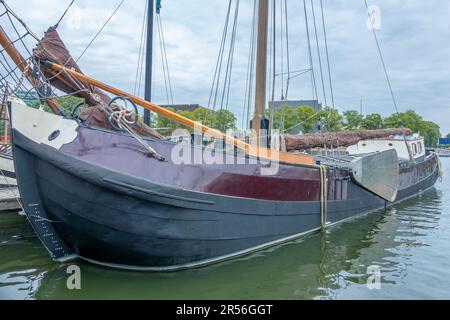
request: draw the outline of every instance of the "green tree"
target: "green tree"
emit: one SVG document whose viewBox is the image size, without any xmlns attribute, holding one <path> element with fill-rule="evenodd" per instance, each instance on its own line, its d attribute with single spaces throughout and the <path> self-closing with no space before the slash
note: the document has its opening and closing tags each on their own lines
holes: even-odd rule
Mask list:
<svg viewBox="0 0 450 320">
<path fill-rule="evenodd" d="M 440 127 L 436 124 L 432 122 L 428 121 L 424 121 L 422 125 L 421 132 L 425 139 L 425 145 L 429 147 L 435 147 L 438 143 L 441 136 L 440 129 Z"/>
<path fill-rule="evenodd" d="M 216 112 L 215 111 L 214 119 L 213 128 L 220 129 L 218 130 L 225 131 L 230 129 L 234 130 L 236 129 L 237 119 L 235 115 L 231 112 L 227 110 L 223 109 Z"/>
<path fill-rule="evenodd" d="M 301 126 L 303 133 L 309 133 L 314 132 L 317 126 L 318 117 L 317 113 L 312 107 L 308 106 L 302 106 L 297 109 L 297 120 Z"/>
<path fill-rule="evenodd" d="M 289 133 L 298 133 L 300 128 L 297 109 L 293 107 L 286 105 L 277 109 L 274 116 L 274 121 L 273 128 L 276 129 L 285 131 Z M 270 117 L 270 110 L 267 115 L 267 117 Z M 284 118 L 284 123 L 282 122 Z"/>
<path fill-rule="evenodd" d="M 203 107 L 199 107 L 193 111 L 196 119 L 196 121 L 202 122 L 204 125 L 211 126 L 212 122 L 214 119 L 214 111 L 210 109 Z"/>
<path fill-rule="evenodd" d="M 385 128 L 398 128 L 402 127 L 409 128 L 414 132 L 423 135 L 425 139 L 425 143 L 427 147 L 432 147 L 436 146 L 440 137 L 441 137 L 440 128 L 437 124 L 429 121 L 425 121 L 419 114 L 412 110 L 407 111 L 399 114 L 395 114 L 389 117 L 385 121 Z"/>
<path fill-rule="evenodd" d="M 358 111 L 351 110 L 347 110 L 343 114 L 345 121 L 345 129 L 348 130 L 355 130 L 360 128 L 363 120 L 365 116 L 361 115 Z"/>
<path fill-rule="evenodd" d="M 322 109 L 319 113 L 319 119 L 321 120 L 322 124 L 322 130 L 325 131 L 339 131 L 343 129 L 344 128 L 343 117 L 337 109 L 336 109 L 328 107 Z"/>
<path fill-rule="evenodd" d="M 84 102 L 84 99 L 72 96 L 63 96 L 61 97 L 56 98 L 56 99 L 60 107 L 67 115 L 71 114 L 73 109 L 79 104 Z M 33 104 L 30 106 L 36 109 L 40 107 L 40 104 L 41 103 L 37 102 Z M 44 105 L 44 110 L 48 112 L 52 112 L 50 108 L 45 104 Z"/>
<path fill-rule="evenodd" d="M 209 109 L 202 107 L 200 107 L 193 111 L 183 110 L 176 111 L 176 113 L 194 121 L 200 122 L 210 127 L 223 131 L 230 129 L 236 129 L 236 125 L 237 121 L 236 116 L 231 112 L 225 109 L 221 110 L 215 112 Z M 158 119 L 158 127 L 162 135 L 170 135 L 174 130 L 182 128 L 187 129 L 193 132 L 193 130 L 175 122 L 166 118 L 159 116 Z M 174 111 L 174 109 L 170 107 L 166 108 L 171 111 Z"/>
<path fill-rule="evenodd" d="M 405 127 L 410 129 L 415 132 L 419 132 L 423 123 L 424 119 L 413 110 L 407 110 L 405 113 L 394 114 L 389 117 L 385 119 L 385 128 L 398 128 Z"/>
<path fill-rule="evenodd" d="M 364 117 L 362 121 L 361 128 L 367 130 L 375 130 L 382 129 L 384 126 L 384 120 L 382 116 L 376 113 L 374 113 Z"/>
</svg>

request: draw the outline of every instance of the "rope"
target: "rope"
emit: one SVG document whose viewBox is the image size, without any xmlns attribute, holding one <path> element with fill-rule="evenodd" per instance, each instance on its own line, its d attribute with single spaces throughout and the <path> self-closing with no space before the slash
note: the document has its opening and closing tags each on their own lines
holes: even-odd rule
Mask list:
<svg viewBox="0 0 450 320">
<path fill-rule="evenodd" d="M 312 12 L 313 22 L 315 37 L 317 48 L 318 59 L 319 65 L 320 74 L 322 87 L 324 98 L 325 107 L 327 107 L 328 106 L 327 101 L 327 96 L 325 87 L 324 76 L 323 68 L 322 63 L 321 53 L 318 36 L 318 31 L 317 27 L 316 18 L 313 0 L 311 0 L 311 8 Z M 330 131 L 330 123 L 329 119 L 330 115 L 328 115 L 328 131 Z"/>
<path fill-rule="evenodd" d="M 71 8 L 75 1 L 76 0 L 72 0 L 71 2 L 66 9 L 58 21 L 55 25 L 56 29 L 57 28 L 68 12 L 70 8 Z"/>
<path fill-rule="evenodd" d="M 318 94 L 316 81 L 314 67 L 312 52 L 311 40 L 310 37 L 309 22 L 307 11 L 306 0 L 303 0 L 303 4 L 305 20 L 306 30 L 307 35 L 308 51 L 310 63 L 311 74 L 312 86 L 313 94 L 313 98 L 316 98 L 318 101 Z M 321 132 L 323 129 L 321 125 L 321 127 Z M 320 120 L 321 122 L 321 118 L 320 116 Z"/>
<path fill-rule="evenodd" d="M 39 41 L 39 39 L 28 27 L 14 12 L 5 2 L 4 0 L 0 0 L 0 3 L 4 6 L 6 11 L 5 13 L 9 16 L 10 13 L 24 28 L 36 41 Z"/>
<path fill-rule="evenodd" d="M 328 72 L 329 78 L 329 83 L 333 109 L 336 109 L 335 105 L 335 101 L 333 85 L 331 70 L 329 54 L 328 44 L 326 28 L 325 19 L 324 13 L 323 2 L 324 1 L 320 0 L 320 4 L 322 20 L 323 29 L 325 46 L 326 55 Z"/>
<path fill-rule="evenodd" d="M 159 34 L 160 43 L 162 59 L 163 68 L 164 76 L 166 87 L 166 91 L 168 103 L 173 105 L 174 103 L 172 87 L 171 78 L 168 61 L 166 47 L 166 43 L 163 28 L 161 16 L 162 15 L 158 14 L 157 17 L 158 32 Z"/>
<path fill-rule="evenodd" d="M 104 111 L 108 116 L 118 115 L 112 118 L 117 122 L 120 129 L 124 130 L 134 138 L 148 151 L 149 155 L 153 157 L 159 161 L 165 161 L 165 158 L 159 154 L 156 150 L 149 146 L 142 137 L 137 134 L 130 126 L 126 117 L 131 115 L 129 111 L 125 110 L 115 111 L 109 106 L 104 103 L 100 103 Z M 139 116 L 136 113 L 135 117 Z"/>
<path fill-rule="evenodd" d="M 371 21 L 372 26 L 372 30 L 376 44 L 378 51 L 382 64 L 384 72 L 387 82 L 391 96 L 393 102 L 396 110 L 397 114 L 399 114 L 399 110 L 396 99 L 391 82 L 387 69 L 387 68 L 383 54 L 381 48 L 375 28 L 374 23 L 370 14 L 368 4 L 366 0 L 363 0 L 364 3 L 367 9 L 368 16 L 370 21 Z"/>
<path fill-rule="evenodd" d="M 288 77 L 286 83 L 286 90 L 284 94 L 285 99 L 288 99 L 288 96 L 290 84 L 290 64 L 290 55 L 289 36 L 288 17 L 288 7 L 287 0 L 285 0 L 285 6 L 284 4 L 285 12 L 285 20 L 286 40 L 286 56 L 287 62 L 286 60 L 287 66 L 287 71 Z"/>
<path fill-rule="evenodd" d="M 237 23 L 239 12 L 239 7 L 240 1 L 236 0 L 235 9 L 232 27 L 228 56 L 226 68 L 225 77 L 222 96 L 221 105 L 221 111 L 224 107 L 224 104 L 227 107 L 225 104 L 225 97 L 228 88 L 228 95 L 227 100 L 229 99 L 229 91 L 234 57 L 236 36 L 237 32 Z M 228 100 L 226 103 L 228 105 Z"/>
<path fill-rule="evenodd" d="M 389 89 L 390 93 L 397 115 L 400 116 L 400 114 L 397 102 L 391 82 L 390 77 L 388 73 L 387 68 L 383 54 L 381 48 L 375 28 L 375 26 L 369 11 L 369 7 L 367 2 L 368 1 L 364 0 L 363 1 L 367 10 L 367 13 L 372 26 L 372 30 L 380 58 Z M 406 138 L 406 136 L 404 136 L 404 140 L 409 153 L 410 159 L 410 161 L 415 161 L 411 150 Z"/>
<path fill-rule="evenodd" d="M 230 19 L 232 0 L 229 0 L 227 11 L 224 28 L 222 34 L 222 38 L 219 50 L 218 58 L 216 63 L 214 75 L 208 103 L 208 108 L 210 108 L 213 100 L 214 102 L 214 110 L 215 108 L 217 99 L 218 89 L 219 84 L 223 58 L 228 31 L 229 17 Z M 214 95 L 214 100 L 213 98 Z"/>
<path fill-rule="evenodd" d="M 134 90 L 133 92 L 136 97 L 138 95 L 137 90 L 141 88 L 141 84 L 140 80 L 143 78 L 139 75 L 142 75 L 143 57 L 145 38 L 145 29 L 147 15 L 146 14 L 144 10 L 144 14 L 143 16 L 141 29 L 140 44 L 139 50 L 137 67 L 136 72 Z M 148 0 L 146 0 L 145 8 L 146 7 L 147 9 L 148 4 Z"/>
<path fill-rule="evenodd" d="M 235 45 L 237 33 L 237 24 L 239 12 L 239 6 L 240 2 L 241 1 L 237 0 L 236 3 L 235 13 L 232 34 L 232 38 L 231 38 L 227 68 L 222 100 L 221 111 L 225 105 L 225 110 L 228 110 L 229 104 L 230 91 L 233 66 L 235 49 Z M 225 93 L 226 91 L 226 101 L 224 106 L 224 104 Z M 222 129 L 225 130 L 225 128 Z"/>
<path fill-rule="evenodd" d="M 320 181 L 321 189 L 320 193 L 321 223 L 321 228 L 324 232 L 328 223 L 328 188 L 327 167 L 324 165 L 319 165 L 318 168 L 320 172 Z"/>
<path fill-rule="evenodd" d="M 77 63 L 84 55 L 91 46 L 95 41 L 101 33 L 106 26 L 114 16 L 116 13 L 118 11 L 125 1 L 126 0 L 122 0 L 119 4 L 106 21 L 103 25 L 90 42 L 81 54 L 76 60 Z"/>
</svg>

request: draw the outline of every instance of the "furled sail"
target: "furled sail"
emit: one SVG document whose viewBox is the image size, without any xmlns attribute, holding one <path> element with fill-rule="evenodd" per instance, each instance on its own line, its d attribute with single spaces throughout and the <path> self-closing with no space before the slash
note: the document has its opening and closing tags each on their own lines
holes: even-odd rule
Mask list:
<svg viewBox="0 0 450 320">
<path fill-rule="evenodd" d="M 110 125 L 105 116 L 102 104 L 108 104 L 111 100 L 109 96 L 102 91 L 87 83 L 72 77 L 65 72 L 57 73 L 46 69 L 45 76 L 49 81 L 52 86 L 66 93 L 85 99 L 87 107 L 81 111 L 80 118 L 88 123 L 88 124 L 110 129 Z M 50 27 L 47 31 L 44 36 L 33 51 L 33 58 L 37 61 L 50 61 L 64 66 L 69 69 L 82 73 L 81 69 L 71 55 L 58 33 L 55 27 Z M 139 121 L 134 130 L 139 134 L 159 138 L 163 137 L 154 130 Z"/>
<path fill-rule="evenodd" d="M 408 136 L 412 135 L 412 129 L 402 128 L 400 129 L 367 130 L 353 131 L 349 131 L 333 132 L 316 134 L 297 136 L 299 135 L 286 135 L 285 138 L 287 151 L 295 151 L 306 150 L 314 148 L 321 148 L 325 146 L 328 148 L 348 147 L 364 140 L 385 139 L 395 136 Z"/>
</svg>

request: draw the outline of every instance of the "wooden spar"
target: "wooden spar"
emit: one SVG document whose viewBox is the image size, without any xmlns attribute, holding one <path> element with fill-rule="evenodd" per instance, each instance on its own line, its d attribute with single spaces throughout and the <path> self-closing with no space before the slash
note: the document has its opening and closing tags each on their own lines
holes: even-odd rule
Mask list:
<svg viewBox="0 0 450 320">
<path fill-rule="evenodd" d="M 10 39 L 1 26 L 0 27 L 0 43 L 12 60 L 17 66 L 22 73 L 26 73 L 25 75 L 27 79 L 35 89 L 39 84 L 33 79 L 32 72 L 30 68 L 27 71 L 27 62 L 16 48 Z M 53 98 L 45 98 L 46 103 L 55 114 L 62 114 L 61 110 L 57 101 Z"/>
<path fill-rule="evenodd" d="M 255 147 L 235 138 L 229 136 L 217 130 L 208 127 L 200 123 L 187 118 L 169 110 L 113 87 L 97 80 L 91 78 L 85 75 L 51 62 L 46 62 L 45 66 L 58 72 L 63 72 L 79 80 L 106 91 L 117 96 L 126 97 L 130 99 L 135 103 L 149 110 L 157 113 L 169 119 L 177 122 L 194 129 L 200 130 L 204 133 L 225 141 L 244 151 L 246 155 L 257 157 L 288 164 L 301 165 L 314 165 L 314 158 L 308 155 L 301 155 L 277 152 L 264 148 Z"/>
<path fill-rule="evenodd" d="M 260 145 L 261 131 L 261 121 L 263 120 L 266 102 L 266 90 L 267 68 L 267 54 L 268 38 L 269 0 L 259 0 L 258 28 L 257 47 L 256 77 L 255 111 L 252 123 L 252 128 L 255 132 L 257 138 L 256 140 L 259 146 Z"/>
</svg>

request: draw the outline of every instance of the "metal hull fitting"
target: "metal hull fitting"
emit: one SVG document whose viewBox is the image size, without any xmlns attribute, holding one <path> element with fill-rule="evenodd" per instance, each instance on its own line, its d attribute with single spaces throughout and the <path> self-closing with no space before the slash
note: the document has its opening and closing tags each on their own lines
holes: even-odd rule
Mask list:
<svg viewBox="0 0 450 320">
<path fill-rule="evenodd" d="M 26 134 L 19 123 L 13 132 L 16 171 L 25 211 L 36 232 L 53 257 L 60 262 L 77 256 L 107 266 L 128 269 L 163 271 L 196 267 L 220 261 L 284 242 L 321 229 L 320 183 L 318 169 L 309 167 L 281 167 L 279 175 L 272 177 L 262 177 L 255 166 L 178 166 L 169 161 L 162 163 L 147 157 L 140 151 L 131 137 L 98 129 L 77 127 L 75 139 L 70 138 L 65 144 L 54 142 L 52 146 Z M 328 222 L 333 224 L 386 207 L 391 204 L 350 180 L 348 170 L 333 169 L 328 172 Z M 400 201 L 434 185 L 438 177 L 438 158 L 431 156 L 421 163 L 400 169 L 400 187 L 396 201 Z M 148 140 L 149 144 L 163 154 L 169 152 L 175 144 Z M 305 191 L 292 193 L 292 185 L 300 184 Z M 64 126 L 59 128 L 63 140 L 67 136 L 64 131 L 73 130 Z M 243 181 L 250 186 L 250 191 L 242 185 Z M 262 190 L 275 188 L 271 194 Z M 140 178 L 133 170 L 143 173 Z"/>
</svg>

